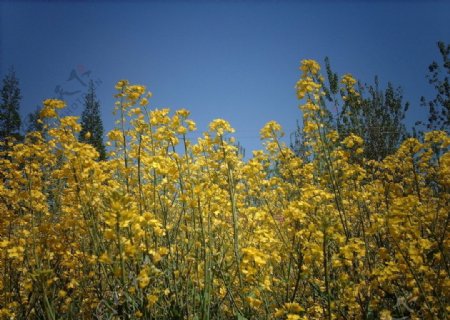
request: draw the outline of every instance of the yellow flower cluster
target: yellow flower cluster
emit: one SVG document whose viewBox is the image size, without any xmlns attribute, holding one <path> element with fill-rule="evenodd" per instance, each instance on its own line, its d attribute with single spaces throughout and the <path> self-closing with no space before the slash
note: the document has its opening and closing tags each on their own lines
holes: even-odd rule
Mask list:
<svg viewBox="0 0 450 320">
<path fill-rule="evenodd" d="M 449 312 L 449 262 L 448 211 L 450 180 L 450 139 L 445 132 L 428 132 L 422 141 L 407 139 L 394 154 L 381 161 L 367 161 L 363 157 L 364 140 L 353 134 L 340 142 L 338 133 L 325 126 L 319 64 L 307 59 L 301 66 L 302 75 L 298 85 L 299 98 L 307 97 L 302 106 L 306 144 L 310 157 L 301 159 L 280 141 L 283 131 L 277 122 L 269 122 L 260 133 L 266 149 L 255 151 L 252 158 L 244 162 L 231 136 L 235 129 L 223 119 L 212 120 L 208 131 L 195 141 L 189 138 L 196 127 L 187 110 L 148 109 L 150 95 L 144 87 L 122 80 L 117 83 L 117 127 L 108 134 L 109 160 L 99 161 L 95 148 L 78 141 L 79 124 L 76 117 L 59 117 L 58 112 L 65 104 L 60 100 L 45 100 L 41 118 L 52 118 L 42 132 L 35 132 L 0 155 L 0 319 L 232 319 L 446 319 Z M 356 82 L 346 75 L 342 82 L 349 88 Z"/>
<path fill-rule="evenodd" d="M 301 63 L 300 69 L 304 74 L 309 72 L 310 73 L 314 75 L 318 75 L 320 70 L 320 65 L 314 60 L 308 59 L 304 59 L 306 60 L 302 60 Z"/>
<path fill-rule="evenodd" d="M 40 113 L 40 117 L 43 118 L 53 118 L 57 116 L 57 114 L 56 110 L 58 109 L 62 109 L 65 107 L 65 103 L 63 101 L 55 99 L 48 99 L 43 102 L 44 106 L 41 111 Z"/>
<path fill-rule="evenodd" d="M 357 82 L 351 74 L 346 74 L 342 77 L 341 82 L 343 86 L 341 89 L 342 98 L 345 102 L 346 101 L 352 98 L 356 98 L 355 99 L 359 98 L 360 94 L 356 91 L 355 86 Z"/>
</svg>

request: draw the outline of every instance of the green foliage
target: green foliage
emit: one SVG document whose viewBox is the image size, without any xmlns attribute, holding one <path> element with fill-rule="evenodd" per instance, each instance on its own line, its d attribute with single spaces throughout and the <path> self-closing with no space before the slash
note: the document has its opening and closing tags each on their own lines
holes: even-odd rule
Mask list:
<svg viewBox="0 0 450 320">
<path fill-rule="evenodd" d="M 42 132 L 44 128 L 44 124 L 40 119 L 39 115 L 40 111 L 40 107 L 36 107 L 35 111 L 28 114 L 27 119 L 27 125 L 26 132 L 28 133 L 37 131 L 38 132 Z"/>
<path fill-rule="evenodd" d="M 327 80 L 319 79 L 325 94 L 321 101 L 322 107 L 326 112 L 321 120 L 323 125 L 335 130 L 339 133 L 339 142 L 343 140 L 352 134 L 358 135 L 365 140 L 364 153 L 365 159 L 380 160 L 393 153 L 408 135 L 406 128 L 403 122 L 410 103 L 404 103 L 401 88 L 396 88 L 389 82 L 386 89 L 380 88 L 378 77 L 374 78 L 374 84 L 363 84 L 358 81 L 356 90 L 350 90 L 344 85 L 346 74 L 340 82 L 337 73 L 332 70 L 328 56 L 325 61 Z M 297 155 L 303 156 L 308 153 L 304 143 L 302 130 L 298 124 L 291 147 Z"/>
<path fill-rule="evenodd" d="M 99 154 L 99 160 L 105 160 L 106 156 L 106 152 L 105 147 L 103 140 L 103 135 L 104 131 L 100 111 L 100 104 L 97 99 L 95 91 L 95 87 L 92 81 L 90 81 L 88 91 L 84 98 L 84 104 L 85 108 L 83 112 L 81 121 L 82 129 L 79 136 L 79 140 L 90 144 L 95 147 Z"/>
<path fill-rule="evenodd" d="M 400 87 L 396 88 L 389 82 L 385 90 L 380 89 L 378 77 L 375 77 L 373 85 L 363 85 L 359 83 L 358 87 L 359 99 L 348 99 L 340 112 L 337 126 L 340 137 L 344 139 L 352 133 L 357 135 L 365 140 L 364 154 L 367 159 L 380 160 L 393 153 L 404 140 L 407 136 L 407 132 L 403 120 L 410 104 L 402 102 L 403 98 Z"/>
<path fill-rule="evenodd" d="M 427 129 L 436 130 L 441 130 L 449 132 L 450 124 L 450 88 L 448 75 L 450 74 L 450 61 L 449 57 L 450 51 L 450 45 L 440 41 L 437 44 L 442 60 L 442 65 L 434 61 L 429 66 L 429 75 L 427 76 L 429 84 L 433 86 L 436 91 L 436 96 L 428 102 L 424 96 L 421 99 L 422 106 L 428 107 L 429 109 L 428 123 L 426 124 Z M 418 122 L 419 125 L 424 123 Z"/>
<path fill-rule="evenodd" d="M 21 140 L 20 130 L 21 122 L 19 111 L 21 96 L 18 79 L 13 68 L 11 68 L 3 80 L 3 84 L 1 89 L 0 116 L 0 141 L 4 142 L 11 138 Z"/>
</svg>

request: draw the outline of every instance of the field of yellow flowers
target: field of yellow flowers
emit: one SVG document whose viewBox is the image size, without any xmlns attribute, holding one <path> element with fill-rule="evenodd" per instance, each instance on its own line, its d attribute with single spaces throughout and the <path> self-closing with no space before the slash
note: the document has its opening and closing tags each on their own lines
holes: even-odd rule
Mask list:
<svg viewBox="0 0 450 320">
<path fill-rule="evenodd" d="M 10 145 L 1 157 L 0 216 L 0 319 L 343 319 L 446 319 L 449 312 L 450 266 L 449 255 L 450 139 L 445 132 L 427 132 L 422 142 L 412 138 L 405 141 L 394 154 L 379 162 L 365 160 L 362 155 L 364 141 L 354 134 L 342 139 L 322 121 L 325 113 L 319 99 L 323 95 L 319 65 L 310 59 L 302 62 L 297 89 L 303 115 L 307 158 L 298 158 L 280 139 L 283 133 L 279 124 L 270 121 L 260 132 L 266 150 L 255 151 L 251 159 L 244 162 L 232 138 L 233 128 L 223 119 L 211 121 L 208 131 L 195 142 L 186 138 L 196 127 L 187 110 L 149 109 L 150 94 L 144 87 L 119 80 L 117 85 L 116 104 L 117 128 L 107 134 L 111 152 L 107 161 L 97 161 L 98 154 L 94 148 L 78 141 L 79 124 L 76 117 L 57 115 L 64 103 L 58 100 L 46 100 L 40 115 L 46 130 L 29 134 L 24 142 Z M 347 75 L 340 84 L 349 96 L 357 97 L 354 79 Z"/>
</svg>

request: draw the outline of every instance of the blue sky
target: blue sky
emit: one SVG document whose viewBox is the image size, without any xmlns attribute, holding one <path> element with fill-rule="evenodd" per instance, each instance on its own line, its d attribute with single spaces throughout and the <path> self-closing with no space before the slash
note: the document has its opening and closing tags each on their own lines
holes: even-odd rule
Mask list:
<svg viewBox="0 0 450 320">
<path fill-rule="evenodd" d="M 75 102 L 87 89 L 69 74 L 74 70 L 85 83 L 89 75 L 80 76 L 83 72 L 90 71 L 89 77 L 98 82 L 97 94 L 101 104 L 105 129 L 109 130 L 113 127 L 114 84 L 121 79 L 127 79 L 133 83 L 146 85 L 154 95 L 150 105 L 156 108 L 168 107 L 172 109 L 188 108 L 200 131 L 204 131 L 211 120 L 221 118 L 228 120 L 236 130 L 235 136 L 247 150 L 247 155 L 252 150 L 261 148 L 258 132 L 267 121 L 276 119 L 288 134 L 295 130 L 296 120 L 301 119 L 294 87 L 300 73 L 298 67 L 301 59 L 315 59 L 322 63 L 325 56 L 329 56 L 333 67 L 339 74 L 350 73 L 364 82 L 371 82 L 377 74 L 383 87 L 389 81 L 402 86 L 405 98 L 412 104 L 407 123 L 426 117 L 426 110 L 419 105 L 420 95 L 431 97 L 433 93 L 425 78 L 428 64 L 439 58 L 436 43 L 439 39 L 450 43 L 450 1 L 236 1 L 133 1 L 129 2 L 107 1 L 77 1 L 71 2 L 35 1 L 0 1 L 0 77 L 3 78 L 8 68 L 13 65 L 20 82 L 23 97 L 21 107 L 23 115 L 35 109 L 44 99 L 57 96 L 56 87 L 71 95 L 64 95 L 76 116 L 82 112 L 82 105 Z"/>
</svg>

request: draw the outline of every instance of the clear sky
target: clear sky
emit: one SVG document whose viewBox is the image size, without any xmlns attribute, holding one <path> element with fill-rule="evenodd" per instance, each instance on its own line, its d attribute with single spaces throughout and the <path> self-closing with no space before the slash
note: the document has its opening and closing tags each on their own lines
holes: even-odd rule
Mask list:
<svg viewBox="0 0 450 320">
<path fill-rule="evenodd" d="M 22 95 L 21 113 L 25 115 L 47 98 L 63 96 L 72 107 L 72 113 L 79 116 L 83 107 L 77 101 L 86 91 L 84 84 L 91 77 L 97 84 L 97 94 L 100 99 L 105 129 L 109 131 L 113 127 L 114 84 L 121 79 L 127 79 L 132 83 L 145 85 L 153 92 L 152 107 L 186 108 L 190 110 L 200 132 L 206 130 L 208 123 L 215 118 L 223 118 L 229 121 L 236 130 L 235 136 L 247 150 L 247 155 L 254 149 L 260 149 L 259 131 L 268 120 L 276 120 L 282 125 L 288 135 L 295 130 L 296 121 L 301 118 L 294 87 L 300 73 L 298 67 L 301 59 L 315 59 L 322 63 L 325 56 L 329 56 L 333 67 L 339 74 L 350 73 L 364 82 L 372 82 L 374 76 L 378 74 L 383 88 L 388 80 L 403 87 L 404 96 L 412 104 L 407 123 L 426 117 L 425 109 L 420 106 L 419 97 L 423 95 L 431 97 L 433 92 L 426 81 L 427 65 L 439 58 L 436 41 L 450 42 L 450 1 L 256 1 L 245 0 L 223 1 L 193 1 L 96 1 L 55 2 L 51 1 L 0 1 L 0 75 L 2 79 L 8 68 L 13 65 L 19 78 Z"/>
</svg>

